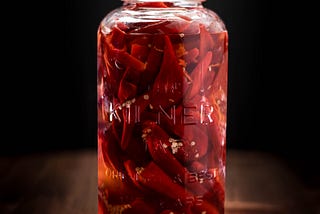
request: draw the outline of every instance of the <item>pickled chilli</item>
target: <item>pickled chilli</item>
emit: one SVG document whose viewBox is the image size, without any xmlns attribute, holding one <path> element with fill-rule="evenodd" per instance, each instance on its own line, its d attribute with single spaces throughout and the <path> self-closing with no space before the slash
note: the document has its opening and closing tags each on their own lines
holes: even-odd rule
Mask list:
<svg viewBox="0 0 320 214">
<path fill-rule="evenodd" d="M 164 20 L 155 22 L 127 23 L 119 22 L 109 30 L 100 27 L 98 33 L 98 156 L 99 213 L 205 213 L 219 214 L 224 213 L 225 177 L 226 130 L 228 42 L 227 32 L 213 32 L 201 23 L 186 17 L 178 17 L 179 21 Z M 137 3 L 135 7 L 156 7 L 163 8 L 170 7 L 172 3 L 158 2 Z"/>
</svg>

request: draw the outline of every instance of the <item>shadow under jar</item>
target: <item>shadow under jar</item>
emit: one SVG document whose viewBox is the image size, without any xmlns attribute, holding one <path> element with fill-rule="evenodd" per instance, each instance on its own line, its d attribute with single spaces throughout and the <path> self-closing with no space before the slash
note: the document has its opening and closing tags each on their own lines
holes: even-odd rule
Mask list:
<svg viewBox="0 0 320 214">
<path fill-rule="evenodd" d="M 99 213 L 104 214 L 111 213 L 180 214 L 219 214 L 224 213 L 225 183 L 227 97 L 228 49 L 228 36 L 225 26 L 216 13 L 203 7 L 200 0 L 169 0 L 165 1 L 145 0 L 125 0 L 123 6 L 109 13 L 102 21 L 98 30 L 98 76 L 97 81 L 98 101 L 98 185 Z"/>
</svg>

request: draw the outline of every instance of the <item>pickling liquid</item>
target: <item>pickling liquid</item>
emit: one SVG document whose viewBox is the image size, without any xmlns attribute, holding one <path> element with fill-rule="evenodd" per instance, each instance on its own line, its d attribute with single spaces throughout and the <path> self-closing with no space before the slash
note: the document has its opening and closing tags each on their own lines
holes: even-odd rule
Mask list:
<svg viewBox="0 0 320 214">
<path fill-rule="evenodd" d="M 207 213 L 224 213 L 225 182 L 226 131 L 228 54 L 227 49 L 228 41 L 227 32 L 212 33 L 201 24 L 191 22 L 185 25 L 165 21 L 154 23 L 143 23 L 132 25 L 120 23 L 110 30 L 100 26 L 98 34 L 98 157 L 99 213 L 169 213 Z"/>
</svg>

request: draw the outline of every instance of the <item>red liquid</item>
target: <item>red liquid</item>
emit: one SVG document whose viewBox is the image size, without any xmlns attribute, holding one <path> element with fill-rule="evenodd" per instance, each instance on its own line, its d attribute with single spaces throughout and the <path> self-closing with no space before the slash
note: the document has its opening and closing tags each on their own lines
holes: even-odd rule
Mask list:
<svg viewBox="0 0 320 214">
<path fill-rule="evenodd" d="M 226 137 L 227 71 L 227 33 L 211 33 L 201 24 L 186 20 L 180 23 L 166 21 L 155 23 L 128 25 L 121 23 L 105 32 L 100 28 L 98 34 L 98 106 L 99 172 L 98 176 L 99 186 L 99 213 L 204 213 L 224 213 L 224 193 Z"/>
</svg>

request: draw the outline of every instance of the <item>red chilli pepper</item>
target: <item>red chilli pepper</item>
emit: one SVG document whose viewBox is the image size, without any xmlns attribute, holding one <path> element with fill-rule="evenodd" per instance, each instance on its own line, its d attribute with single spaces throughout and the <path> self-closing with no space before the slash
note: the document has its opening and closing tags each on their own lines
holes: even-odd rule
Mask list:
<svg viewBox="0 0 320 214">
<path fill-rule="evenodd" d="M 121 65 L 125 67 L 129 67 L 133 69 L 133 71 L 138 72 L 142 72 L 145 68 L 145 64 L 138 59 L 134 57 L 128 53 L 124 51 L 118 49 L 115 49 L 111 50 L 114 57 L 118 60 Z"/>
<path fill-rule="evenodd" d="M 155 163 L 170 176 L 175 180 L 184 185 L 191 191 L 198 194 L 201 193 L 203 194 L 207 191 L 201 184 L 192 182 L 191 184 L 188 179 L 190 174 L 186 168 L 182 166 L 180 162 L 177 160 L 173 154 L 178 154 L 182 148 L 183 151 L 184 144 L 178 141 L 174 142 L 172 138 L 171 138 L 158 126 L 152 122 L 145 122 L 143 132 L 143 137 L 148 146 L 148 149 Z M 187 154 L 188 156 L 191 154 Z"/>
<path fill-rule="evenodd" d="M 112 138 L 108 138 L 108 142 L 102 142 L 102 152 L 104 159 L 105 165 L 99 161 L 99 178 L 98 182 L 99 186 L 99 191 L 106 201 L 112 204 L 127 203 L 131 201 L 137 197 L 141 197 L 142 193 L 138 190 L 129 178 L 124 167 L 123 162 L 125 159 L 123 155 L 119 149 L 113 150 L 117 147 L 116 142 L 111 142 Z"/>
<path fill-rule="evenodd" d="M 155 116 L 152 121 L 157 121 L 158 125 L 164 130 L 169 134 L 167 135 L 172 135 L 183 136 L 184 132 L 184 127 L 185 127 L 183 123 L 183 112 L 184 110 L 181 104 L 175 108 L 169 109 L 169 111 L 163 111 L 159 112 L 161 113 L 157 112 L 154 114 Z M 175 119 L 171 114 L 171 110 L 174 111 L 175 111 Z M 164 112 L 165 112 L 167 113 L 165 114 Z"/>
<path fill-rule="evenodd" d="M 135 43 L 136 44 L 132 44 L 131 49 L 131 55 L 133 56 L 139 60 L 143 62 L 145 62 L 147 59 L 150 49 L 149 47 L 144 45 L 140 45 Z"/>
<path fill-rule="evenodd" d="M 131 55 L 127 54 L 123 54 L 125 55 L 117 59 L 120 63 L 124 64 L 123 60 L 122 62 L 122 58 L 124 59 L 128 59 L 130 63 L 125 72 L 120 84 L 118 96 L 121 102 L 123 102 L 129 99 L 131 99 L 135 97 L 138 91 L 138 88 L 140 77 L 146 68 L 146 64 L 142 63 L 147 59 L 149 51 L 149 47 L 147 46 L 136 44 L 132 44 L 131 49 Z"/>
<path fill-rule="evenodd" d="M 148 35 L 138 36 L 134 34 L 129 34 L 128 33 L 127 38 L 128 47 L 131 47 L 131 52 L 132 54 L 132 49 L 133 45 L 137 45 L 144 46 L 149 48 L 150 44 L 152 44 L 153 38 L 154 40 L 155 35 Z"/>
<path fill-rule="evenodd" d="M 136 99 L 135 98 L 126 102 L 122 107 L 122 116 L 123 120 L 122 122 L 123 126 L 122 133 L 121 142 L 121 146 L 122 150 L 127 150 L 131 140 L 132 140 L 133 132 L 135 125 L 138 121 L 136 121 L 140 115 L 140 112 L 144 112 L 149 103 L 149 100 L 145 99 L 144 94 Z M 135 112 L 138 111 L 133 107 L 135 106 L 139 107 L 139 112 Z M 132 117 L 136 117 L 133 120 Z M 132 104 L 134 104 L 133 106 L 132 108 Z"/>
<path fill-rule="evenodd" d="M 212 152 L 210 155 L 213 155 L 213 153 L 216 160 L 214 165 L 209 165 L 209 167 L 216 167 L 219 160 L 217 159 L 222 157 L 222 143 L 223 137 L 222 139 L 221 131 L 219 127 L 219 121 L 216 119 L 214 119 L 214 124 L 210 124 L 207 128 L 208 128 L 209 140 L 211 143 L 213 147 Z M 211 162 L 212 161 L 208 162 L 210 164 Z"/>
<path fill-rule="evenodd" d="M 218 91 L 220 87 L 226 94 L 227 92 L 227 82 L 228 78 L 227 74 L 228 64 L 228 55 L 224 53 L 223 62 L 219 68 L 219 70 L 214 80 L 213 87 L 213 91 Z"/>
<path fill-rule="evenodd" d="M 175 52 L 172 45 L 169 36 L 164 37 L 165 42 L 164 53 L 163 59 L 160 71 L 155 81 L 150 95 L 151 99 L 151 103 L 155 109 L 160 110 L 161 108 L 165 109 L 175 103 L 179 103 L 183 96 L 183 89 L 187 83 L 182 67 L 178 64 L 178 60 L 175 55 Z"/>
<path fill-rule="evenodd" d="M 178 214 L 182 213 L 187 214 L 193 214 L 191 211 L 190 207 L 189 209 L 184 209 L 183 211 L 177 210 L 179 211 L 173 210 L 168 210 L 168 209 L 161 212 L 161 214 Z"/>
<path fill-rule="evenodd" d="M 212 38 L 214 42 L 213 51 L 214 56 L 215 56 L 213 60 L 213 64 L 221 64 L 223 60 L 224 54 L 226 52 L 228 43 L 228 37 L 227 33 L 220 33 L 216 34 L 212 34 Z"/>
<path fill-rule="evenodd" d="M 108 129 L 103 136 L 99 136 L 100 139 L 102 140 L 101 145 L 102 152 L 104 160 L 105 163 L 107 167 L 112 167 L 110 168 L 115 169 L 119 170 L 124 169 L 122 161 L 123 161 L 123 155 L 120 148 L 118 146 L 117 140 L 112 131 L 112 129 Z"/>
<path fill-rule="evenodd" d="M 167 8 L 169 4 L 168 3 L 160 2 L 144 2 L 142 3 L 136 3 L 136 7 L 148 7 L 163 8 Z"/>
<path fill-rule="evenodd" d="M 116 26 L 116 27 L 113 28 L 111 35 L 111 41 L 110 41 L 114 48 L 121 49 L 125 48 L 124 47 L 125 44 L 124 40 L 125 42 L 126 33 Z"/>
<path fill-rule="evenodd" d="M 171 210 L 165 210 L 160 213 L 162 214 L 173 214 L 175 213 Z"/>
<path fill-rule="evenodd" d="M 166 196 L 172 199 L 181 201 L 181 203 L 186 205 L 187 206 L 188 206 L 186 201 L 188 197 L 189 199 L 193 195 L 190 193 L 178 184 L 173 182 L 173 180 L 158 166 L 153 162 L 150 162 L 146 167 L 139 172 L 137 173 L 138 181 L 143 185 L 153 190 L 154 191 Z"/>
<path fill-rule="evenodd" d="M 207 134 L 204 130 L 197 126 L 185 126 L 184 129 L 184 135 L 182 135 L 183 147 L 180 148 L 176 154 L 175 157 L 183 163 L 186 163 L 198 160 L 207 154 L 208 144 L 208 139 Z"/>
<path fill-rule="evenodd" d="M 161 65 L 163 56 L 164 42 L 164 37 L 161 35 L 159 35 L 154 38 L 152 46 L 147 59 L 146 65 L 146 69 L 141 76 L 139 86 L 138 84 L 139 90 L 139 92 L 143 92 L 148 90 L 152 88 L 152 85 L 156 77 L 160 70 Z"/>
<path fill-rule="evenodd" d="M 113 51 L 111 51 L 115 48 L 113 47 L 110 41 L 110 35 L 106 36 L 101 33 L 100 41 L 99 45 L 101 46 L 100 48 L 101 52 L 99 54 L 102 58 L 101 62 L 100 69 L 103 68 L 100 75 L 104 77 L 106 87 L 105 94 L 109 96 L 117 96 L 119 85 L 120 80 L 121 80 L 125 70 L 125 68 L 118 62 L 114 59 L 116 58 Z"/>
<path fill-rule="evenodd" d="M 128 80 L 122 79 L 120 83 L 119 92 L 118 91 L 118 96 L 121 102 L 125 102 L 126 100 L 134 98 L 137 92 L 137 86 L 134 84 L 129 82 Z"/>
<path fill-rule="evenodd" d="M 143 136 L 142 136 L 148 147 L 148 149 L 154 161 L 173 178 L 178 179 L 182 183 L 184 183 L 184 179 L 186 174 L 188 174 L 187 170 L 178 162 L 169 149 L 171 143 L 169 141 L 169 136 L 158 126 L 153 122 L 144 122 Z"/>
<path fill-rule="evenodd" d="M 122 213 L 123 214 L 142 214 L 140 213 L 149 214 L 156 214 L 156 207 L 154 206 L 152 206 L 152 204 L 143 200 L 139 198 L 138 198 L 132 203 L 131 203 L 129 208 L 124 210 Z"/>
<path fill-rule="evenodd" d="M 188 50 L 184 58 L 187 64 L 194 63 L 198 62 L 197 61 L 197 57 L 199 56 L 199 50 L 198 48 L 195 48 L 191 49 L 189 52 Z"/>
<path fill-rule="evenodd" d="M 211 206 L 217 208 L 215 209 L 219 211 L 218 213 L 224 213 L 224 209 L 225 193 L 224 188 L 219 181 L 215 179 L 213 182 L 212 188 L 211 191 L 204 195 L 204 200 L 208 202 Z"/>
<path fill-rule="evenodd" d="M 192 208 L 193 213 L 200 214 L 204 213 L 209 214 L 221 214 L 225 212 L 219 212 L 219 210 L 213 205 L 206 201 L 204 201 L 200 204 L 202 205 L 194 206 Z"/>
<path fill-rule="evenodd" d="M 126 144 L 125 153 L 129 159 L 134 160 L 136 164 L 141 165 L 145 164 L 150 161 L 150 156 L 147 149 L 147 145 L 143 141 L 141 135 L 141 127 L 137 125 L 126 125 L 125 128 L 124 135 L 123 135 L 125 139 L 122 140 L 127 141 L 125 144 Z M 127 130 L 130 129 L 130 131 Z"/>
<path fill-rule="evenodd" d="M 142 167 L 137 167 L 137 165 L 133 162 L 135 161 L 130 160 L 126 160 L 124 163 L 125 168 L 127 173 L 131 180 L 134 184 L 136 188 L 137 188 L 145 195 L 149 195 L 150 193 L 149 189 L 148 189 L 145 187 L 139 182 L 138 175 L 137 173 L 139 172 L 144 168 Z"/>
<path fill-rule="evenodd" d="M 192 172 L 199 172 L 205 170 L 206 166 L 202 163 L 198 161 L 196 161 L 192 162 L 189 166 L 189 170 Z"/>
<path fill-rule="evenodd" d="M 192 99 L 195 95 L 200 94 L 202 89 L 204 92 L 204 84 L 205 80 L 207 77 L 208 70 L 212 59 L 212 52 L 208 51 L 205 56 L 198 64 L 192 72 L 191 75 L 192 82 L 192 86 L 191 87 L 187 93 L 186 98 L 185 98 L 187 101 Z"/>
<path fill-rule="evenodd" d="M 200 53 L 200 57 L 201 59 L 205 56 L 208 51 L 212 51 L 214 44 L 213 38 L 211 37 L 210 33 L 206 30 L 205 26 L 201 25 L 200 26 L 200 45 L 199 49 Z"/>
<path fill-rule="evenodd" d="M 213 52 L 214 57 L 213 58 L 212 64 L 210 67 L 210 72 L 214 74 L 213 77 L 207 78 L 205 83 L 206 87 L 206 95 L 211 95 L 212 93 L 216 93 L 217 91 L 222 90 L 226 93 L 227 93 L 227 78 L 228 80 L 227 72 L 228 60 L 228 56 L 226 53 L 226 48 L 224 44 L 227 42 L 227 34 L 222 34 L 220 35 L 214 35 L 214 37 L 218 37 L 217 41 L 214 47 Z"/>
</svg>

